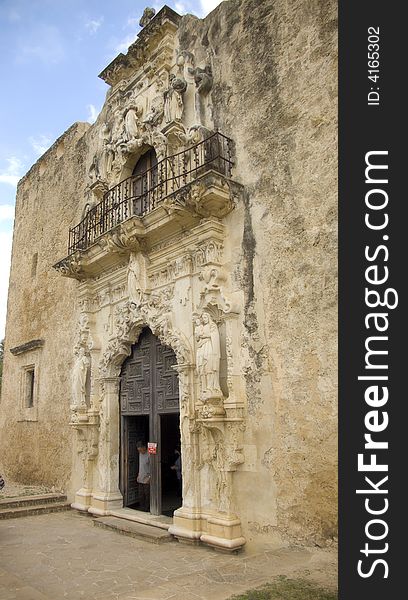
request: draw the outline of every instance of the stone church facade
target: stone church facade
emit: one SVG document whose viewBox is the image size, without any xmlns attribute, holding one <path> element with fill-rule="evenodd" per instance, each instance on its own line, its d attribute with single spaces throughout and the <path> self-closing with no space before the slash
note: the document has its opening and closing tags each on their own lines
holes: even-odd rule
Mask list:
<svg viewBox="0 0 408 600">
<path fill-rule="evenodd" d="M 154 16 L 145 10 L 142 30 L 125 55 L 121 54 L 99 75 L 109 85 L 106 101 L 95 124 L 76 123 L 62 135 L 21 180 L 18 189 L 5 348 L 5 363 L 0 415 L 2 461 L 9 477 L 66 489 L 74 508 L 94 514 L 138 519 L 137 440 L 151 443 L 150 519 L 184 542 L 205 544 L 228 551 L 242 548 L 245 543 L 278 539 L 327 540 L 336 532 L 336 128 L 336 5 L 331 2 L 229 0 L 202 20 L 164 7 Z M 181 498 L 170 472 L 176 447 L 181 450 Z"/>
</svg>

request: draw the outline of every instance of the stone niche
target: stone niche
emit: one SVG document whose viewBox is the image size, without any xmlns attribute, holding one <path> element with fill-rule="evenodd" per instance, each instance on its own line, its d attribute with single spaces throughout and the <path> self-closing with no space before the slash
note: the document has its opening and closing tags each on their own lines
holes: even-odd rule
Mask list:
<svg viewBox="0 0 408 600">
<path fill-rule="evenodd" d="M 244 546 L 240 518 L 236 511 L 233 487 L 234 472 L 243 461 L 243 434 L 246 424 L 244 389 L 239 349 L 242 321 L 243 293 L 231 287 L 231 250 L 228 243 L 233 214 L 244 190 L 233 179 L 233 142 L 213 129 L 211 105 L 212 69 L 210 61 L 197 61 L 193 52 L 180 52 L 177 31 L 180 17 L 167 6 L 148 21 L 126 55 L 121 54 L 99 75 L 111 86 L 107 100 L 90 134 L 87 195 L 82 201 L 79 223 L 70 229 L 69 254 L 54 266 L 61 274 L 78 280 L 78 323 L 72 377 L 71 426 L 76 431 L 72 486 L 76 493 L 73 507 L 97 515 L 108 515 L 124 505 L 119 487 L 120 367 L 145 326 L 176 354 L 179 383 L 181 446 L 183 470 L 183 498 L 181 508 L 175 511 L 170 532 L 181 541 L 205 544 L 231 552 Z M 137 172 L 138 162 L 154 150 L 155 159 L 145 171 Z"/>
</svg>

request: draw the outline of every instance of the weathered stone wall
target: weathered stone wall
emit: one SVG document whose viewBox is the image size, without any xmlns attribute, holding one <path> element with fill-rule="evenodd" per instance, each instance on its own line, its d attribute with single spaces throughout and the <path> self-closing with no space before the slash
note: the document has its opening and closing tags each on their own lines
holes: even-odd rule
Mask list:
<svg viewBox="0 0 408 600">
<path fill-rule="evenodd" d="M 277 0 L 231 0 L 223 3 L 202 22 L 189 16 L 183 19 L 180 32 L 181 46 L 203 56 L 210 53 L 214 72 L 213 109 L 215 126 L 235 140 L 238 162 L 233 176 L 247 189 L 242 257 L 245 268 L 246 313 L 242 344 L 248 344 L 249 362 L 255 369 L 246 373 L 249 422 L 246 433 L 247 443 L 257 445 L 257 473 L 241 473 L 236 482 L 236 491 L 242 520 L 248 519 L 244 534 L 280 532 L 296 538 L 321 540 L 336 535 L 336 384 L 337 380 L 336 305 L 336 96 L 337 72 L 336 3 L 331 1 Z M 270 370 L 272 385 L 267 386 L 267 379 L 260 373 Z"/>
<path fill-rule="evenodd" d="M 7 476 L 23 482 L 50 485 L 66 490 L 71 473 L 71 432 L 69 428 L 70 369 L 72 365 L 72 343 L 75 323 L 76 282 L 62 278 L 51 266 L 66 253 L 68 228 L 78 220 L 83 200 L 85 180 L 84 159 L 87 149 L 83 135 L 90 126 L 83 122 L 72 126 L 32 168 L 18 185 L 5 345 L 5 374 L 0 407 L 0 453 Z M 36 364 L 36 405 L 33 409 L 23 410 L 22 386 L 23 366 Z M 10 353 L 10 349 L 36 339 L 44 339 L 43 347 L 14 356 Z"/>
</svg>

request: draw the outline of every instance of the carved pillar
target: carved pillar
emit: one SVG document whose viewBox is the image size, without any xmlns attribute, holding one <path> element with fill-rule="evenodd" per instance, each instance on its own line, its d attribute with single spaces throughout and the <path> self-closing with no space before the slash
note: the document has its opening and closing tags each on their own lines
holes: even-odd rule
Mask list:
<svg viewBox="0 0 408 600">
<path fill-rule="evenodd" d="M 79 420 L 75 422 L 79 415 L 71 415 L 71 425 L 74 430 L 73 459 L 73 486 L 76 490 L 74 502 L 71 504 L 72 508 L 82 511 L 87 511 L 90 505 L 92 490 L 88 487 L 87 466 L 87 436 L 85 424 L 80 424 Z"/>
<path fill-rule="evenodd" d="M 241 522 L 235 513 L 234 506 L 232 482 L 233 474 L 238 464 L 242 463 L 244 459 L 242 452 L 242 447 L 240 438 L 243 424 L 241 419 L 210 419 L 201 421 L 203 431 L 209 440 L 206 462 L 209 464 L 211 477 L 214 481 L 213 508 L 207 518 L 205 531 L 200 538 L 201 542 L 223 551 L 235 551 L 241 549 L 246 541 L 242 535 Z"/>
<path fill-rule="evenodd" d="M 100 410 L 100 421 L 99 452 L 97 465 L 98 477 L 98 490 L 92 494 L 91 505 L 89 509 L 89 513 L 100 515 L 107 515 L 109 511 L 123 506 L 123 498 L 119 488 L 119 443 L 120 430 L 119 423 L 120 419 L 119 406 L 119 377 L 107 377 L 100 380 L 102 395 Z"/>
<path fill-rule="evenodd" d="M 228 397 L 224 399 L 224 407 L 229 418 L 243 418 L 244 405 L 243 400 L 245 393 L 243 383 L 243 379 L 242 370 L 234 350 L 241 347 L 237 315 L 236 313 L 228 313 L 224 315 L 226 339 L 225 337 L 227 368 L 227 374 Z"/>
<path fill-rule="evenodd" d="M 198 544 L 202 533 L 202 525 L 200 491 L 200 481 L 197 466 L 199 462 L 198 433 L 195 426 L 194 409 L 194 396 L 193 391 L 194 365 L 179 364 L 174 367 L 179 374 L 180 396 L 180 417 L 181 439 L 182 469 L 183 499 L 182 507 L 174 511 L 173 524 L 168 531 L 183 542 Z"/>
</svg>

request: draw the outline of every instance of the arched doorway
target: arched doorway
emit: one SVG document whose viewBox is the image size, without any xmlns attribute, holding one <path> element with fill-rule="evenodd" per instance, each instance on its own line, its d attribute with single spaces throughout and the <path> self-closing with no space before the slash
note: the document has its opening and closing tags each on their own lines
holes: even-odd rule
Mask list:
<svg viewBox="0 0 408 600">
<path fill-rule="evenodd" d="M 177 468 L 172 469 L 178 456 L 175 451 L 180 449 L 179 400 L 179 389 L 178 374 L 172 367 L 176 362 L 176 356 L 171 348 L 163 345 L 150 329 L 144 328 L 137 343 L 132 348 L 131 354 L 122 365 L 120 380 L 121 445 L 120 485 L 124 500 L 124 506 L 140 510 L 149 506 L 143 506 L 143 490 L 137 480 L 139 469 L 139 453 L 137 447 L 138 442 L 157 444 L 156 454 L 149 455 L 150 476 L 150 512 L 156 515 L 165 514 L 170 516 L 181 504 L 181 482 L 177 476 Z"/>
</svg>

